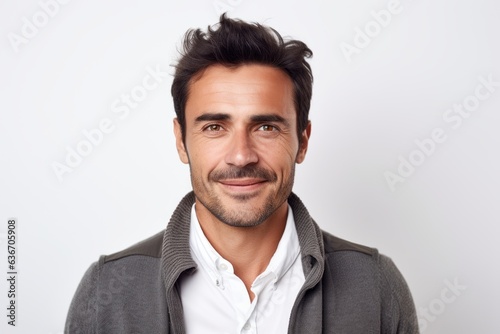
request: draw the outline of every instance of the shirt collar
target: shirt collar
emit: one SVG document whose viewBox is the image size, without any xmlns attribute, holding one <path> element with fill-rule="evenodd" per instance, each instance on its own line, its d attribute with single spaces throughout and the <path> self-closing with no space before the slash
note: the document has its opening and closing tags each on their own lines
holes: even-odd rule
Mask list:
<svg viewBox="0 0 500 334">
<path fill-rule="evenodd" d="M 280 240 L 278 246 L 267 267 L 255 280 L 251 287 L 265 285 L 271 281 L 276 284 L 290 268 L 300 253 L 300 247 L 292 209 L 288 204 L 287 220 L 284 231 Z M 221 266 L 225 266 L 224 271 L 234 273 L 232 265 L 217 252 L 210 243 L 203 232 L 196 215 L 194 203 L 191 210 L 190 245 L 192 255 L 198 265 L 207 272 L 215 284 L 222 284 L 222 279 Z"/>
<path fill-rule="evenodd" d="M 200 267 L 208 273 L 212 281 L 217 285 L 221 284 L 221 274 L 219 270 L 220 266 L 221 265 L 224 260 L 213 247 L 206 237 L 197 218 L 195 208 L 195 204 L 193 204 L 191 210 L 190 236 L 189 241 L 192 255 L 194 260 Z M 232 271 L 232 266 L 227 269 Z"/>
</svg>

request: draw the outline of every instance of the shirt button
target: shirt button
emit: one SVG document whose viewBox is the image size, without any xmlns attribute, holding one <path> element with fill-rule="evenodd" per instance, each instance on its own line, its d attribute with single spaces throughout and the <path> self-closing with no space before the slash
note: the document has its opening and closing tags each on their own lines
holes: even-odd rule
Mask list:
<svg viewBox="0 0 500 334">
<path fill-rule="evenodd" d="M 248 323 L 247 323 L 243 326 L 243 330 L 247 331 L 251 329 L 251 325 Z"/>
<path fill-rule="evenodd" d="M 223 263 L 219 265 L 219 269 L 225 271 L 229 268 L 228 267 L 225 263 Z"/>
</svg>

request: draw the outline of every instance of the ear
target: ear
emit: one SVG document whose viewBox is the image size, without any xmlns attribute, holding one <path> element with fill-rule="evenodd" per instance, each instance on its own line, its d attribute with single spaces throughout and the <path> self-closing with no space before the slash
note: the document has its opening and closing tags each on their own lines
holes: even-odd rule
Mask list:
<svg viewBox="0 0 500 334">
<path fill-rule="evenodd" d="M 184 163 L 187 164 L 189 163 L 189 159 L 188 155 L 183 139 L 181 127 L 177 118 L 174 118 L 173 122 L 174 128 L 174 133 L 176 140 L 176 146 L 180 160 Z"/>
<path fill-rule="evenodd" d="M 299 164 L 303 162 L 305 158 L 308 146 L 308 142 L 311 134 L 311 123 L 309 120 L 308 123 L 301 136 L 300 146 L 297 154 L 296 161 Z"/>
</svg>

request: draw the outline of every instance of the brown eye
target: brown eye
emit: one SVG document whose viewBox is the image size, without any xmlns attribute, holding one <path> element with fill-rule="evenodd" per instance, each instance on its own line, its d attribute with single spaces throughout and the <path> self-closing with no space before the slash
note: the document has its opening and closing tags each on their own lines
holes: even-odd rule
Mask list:
<svg viewBox="0 0 500 334">
<path fill-rule="evenodd" d="M 266 124 L 261 126 L 260 125 L 259 130 L 268 132 L 272 131 L 276 131 L 277 129 L 276 127 L 271 125 Z"/>
<path fill-rule="evenodd" d="M 212 124 L 205 127 L 206 132 L 207 131 L 211 131 L 216 132 L 221 130 L 222 129 L 220 125 L 216 124 Z"/>
</svg>

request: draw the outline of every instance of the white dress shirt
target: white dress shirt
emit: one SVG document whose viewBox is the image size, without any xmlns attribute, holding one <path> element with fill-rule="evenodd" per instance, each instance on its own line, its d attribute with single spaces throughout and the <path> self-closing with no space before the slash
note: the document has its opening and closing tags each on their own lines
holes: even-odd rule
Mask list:
<svg viewBox="0 0 500 334">
<path fill-rule="evenodd" d="M 193 205 L 191 216 L 190 239 L 191 254 L 198 267 L 193 275 L 188 275 L 182 278 L 180 288 L 187 334 L 206 334 L 213 333 L 220 334 L 287 333 L 290 314 L 297 295 L 305 280 L 300 255 L 300 248 L 291 207 L 289 205 L 286 226 L 277 248 L 267 268 L 254 280 L 251 289 L 255 297 L 251 303 L 248 293 L 242 280 L 235 275 L 232 264 L 220 256 L 207 239 L 201 228 Z"/>
</svg>

